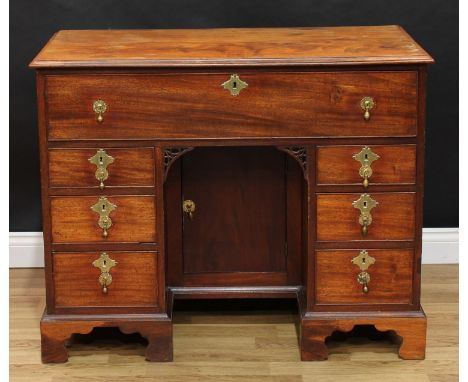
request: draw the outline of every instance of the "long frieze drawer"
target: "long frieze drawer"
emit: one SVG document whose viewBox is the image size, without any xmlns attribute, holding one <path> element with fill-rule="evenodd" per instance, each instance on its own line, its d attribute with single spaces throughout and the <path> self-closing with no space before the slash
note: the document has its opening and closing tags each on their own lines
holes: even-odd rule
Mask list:
<svg viewBox="0 0 468 382">
<path fill-rule="evenodd" d="M 143 74 L 121 75 L 101 74 L 47 75 L 46 81 L 47 116 L 48 138 L 54 140 L 81 139 L 113 139 L 273 137 L 384 136 L 415 136 L 417 124 L 417 71 L 297 72 L 240 72 L 237 77 L 230 73 Z"/>
<path fill-rule="evenodd" d="M 400 193 L 381 193 L 359 194 L 355 193 L 345 194 L 335 194 L 331 193 L 317 194 L 317 241 L 376 240 L 414 240 L 415 234 L 415 218 L 416 194 L 411 192 L 402 192 Z"/>
<path fill-rule="evenodd" d="M 52 224 L 52 243 L 120 242 L 156 242 L 155 206 L 154 196 L 119 196 L 99 197 L 95 196 L 85 197 L 52 197 L 50 209 Z"/>
<path fill-rule="evenodd" d="M 53 260 L 55 295 L 55 303 L 57 307 L 78 307 L 93 306 L 97 307 L 114 306 L 156 306 L 158 299 L 158 284 L 155 279 L 157 274 L 158 260 L 156 252 L 110 252 L 68 253 L 53 253 Z"/>
<path fill-rule="evenodd" d="M 325 250 L 316 252 L 316 304 L 354 304 L 393 303 L 410 304 L 412 299 L 413 249 L 400 249 L 382 250 L 370 249 L 368 250 Z"/>
<path fill-rule="evenodd" d="M 117 186 L 154 186 L 154 148 L 138 148 L 132 149 L 116 148 L 94 149 L 49 149 L 49 187 L 96 187 L 101 188 Z"/>
<path fill-rule="evenodd" d="M 317 148 L 317 184 L 322 185 L 331 185 L 362 184 L 365 189 L 368 185 L 389 184 L 414 184 L 416 179 L 416 145 L 372 145 L 368 146 L 364 145 L 359 146 L 323 146 Z"/>
</svg>

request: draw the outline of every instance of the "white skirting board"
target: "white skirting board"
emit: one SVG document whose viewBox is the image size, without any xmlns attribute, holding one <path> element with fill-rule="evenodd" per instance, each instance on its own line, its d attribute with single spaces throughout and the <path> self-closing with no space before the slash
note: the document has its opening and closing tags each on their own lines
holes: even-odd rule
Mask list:
<svg viewBox="0 0 468 382">
<path fill-rule="evenodd" d="M 423 231 L 423 253 L 422 260 L 423 264 L 451 264 L 459 262 L 459 228 L 425 228 Z M 9 239 L 9 264 L 10 268 L 21 268 L 44 267 L 43 252 L 43 241 L 41 232 L 10 232 Z"/>
</svg>

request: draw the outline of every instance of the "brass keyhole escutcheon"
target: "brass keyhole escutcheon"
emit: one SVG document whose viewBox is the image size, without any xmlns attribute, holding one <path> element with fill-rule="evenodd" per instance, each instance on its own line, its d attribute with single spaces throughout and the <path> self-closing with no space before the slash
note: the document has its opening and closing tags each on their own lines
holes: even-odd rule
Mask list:
<svg viewBox="0 0 468 382">
<path fill-rule="evenodd" d="M 118 207 L 112 203 L 105 197 L 100 197 L 97 203 L 92 206 L 91 205 L 91 209 L 99 215 L 98 223 L 99 227 L 103 230 L 102 234 L 103 238 L 107 238 L 109 229 L 112 225 L 112 221 L 109 215 L 113 211 Z"/>
<path fill-rule="evenodd" d="M 106 153 L 106 151 L 102 149 L 98 149 L 96 154 L 88 159 L 91 163 L 95 164 L 97 168 L 95 174 L 95 178 L 100 182 L 99 186 L 102 191 L 105 187 L 104 181 L 108 178 L 109 174 L 107 168 L 107 166 L 114 162 L 114 158 Z"/>
<path fill-rule="evenodd" d="M 108 291 L 108 287 L 112 282 L 112 276 L 110 273 L 111 268 L 112 268 L 118 264 L 115 260 L 111 259 L 106 252 L 102 252 L 99 258 L 93 261 L 92 265 L 95 267 L 100 269 L 101 273 L 98 279 L 99 284 L 102 286 L 102 293 L 107 295 Z"/>
<path fill-rule="evenodd" d="M 103 100 L 99 99 L 93 102 L 93 110 L 96 114 L 97 115 L 96 119 L 98 123 L 102 123 L 103 121 L 103 115 L 106 111 L 107 109 L 107 105 Z"/>
<path fill-rule="evenodd" d="M 364 111 L 364 115 L 363 116 L 366 121 L 370 119 L 370 111 L 375 105 L 374 99 L 372 97 L 366 96 L 361 99 L 361 104 L 360 102 L 361 107 Z"/>
<path fill-rule="evenodd" d="M 229 90 L 232 96 L 235 96 L 239 95 L 242 90 L 248 87 L 248 85 L 245 81 L 241 80 L 239 76 L 236 74 L 232 74 L 229 80 L 225 82 L 221 85 L 224 89 Z"/>
<path fill-rule="evenodd" d="M 373 173 L 371 166 L 373 162 L 380 158 L 377 154 L 372 151 L 370 147 L 366 146 L 358 153 L 353 155 L 353 159 L 354 159 L 362 164 L 359 170 L 359 175 L 364 179 L 362 183 L 364 188 L 367 188 L 369 184 L 369 179 Z"/>
<path fill-rule="evenodd" d="M 191 200 L 188 199 L 183 201 L 183 212 L 189 215 L 190 220 L 193 220 L 193 215 L 195 211 L 196 207 L 195 203 Z"/>
<path fill-rule="evenodd" d="M 361 226 L 362 226 L 361 231 L 363 236 L 366 236 L 368 232 L 368 226 L 370 226 L 372 222 L 371 210 L 380 204 L 375 200 L 371 198 L 369 194 L 362 194 L 359 199 L 352 203 L 353 207 L 360 210 L 360 213 L 358 221 Z"/>
<path fill-rule="evenodd" d="M 368 268 L 376 262 L 375 258 L 369 255 L 369 253 L 365 250 L 361 250 L 358 256 L 354 257 L 351 262 L 360 268 L 360 272 L 357 276 L 357 280 L 360 285 L 362 285 L 362 290 L 366 295 L 369 291 L 368 285 L 370 281 L 370 274 L 367 272 Z"/>
</svg>

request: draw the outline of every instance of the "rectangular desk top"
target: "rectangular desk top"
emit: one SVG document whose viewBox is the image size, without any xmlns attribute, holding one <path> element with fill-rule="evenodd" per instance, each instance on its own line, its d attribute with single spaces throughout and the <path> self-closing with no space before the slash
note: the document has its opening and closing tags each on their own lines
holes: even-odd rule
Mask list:
<svg viewBox="0 0 468 382">
<path fill-rule="evenodd" d="M 65 30 L 57 32 L 29 66 L 37 69 L 46 68 L 76 68 L 167 67 L 250 66 L 271 66 L 300 65 L 304 66 L 394 64 L 426 64 L 434 61 L 400 26 L 384 26 L 354 27 L 290 28 L 250 28 L 204 29 L 126 30 Z"/>
</svg>

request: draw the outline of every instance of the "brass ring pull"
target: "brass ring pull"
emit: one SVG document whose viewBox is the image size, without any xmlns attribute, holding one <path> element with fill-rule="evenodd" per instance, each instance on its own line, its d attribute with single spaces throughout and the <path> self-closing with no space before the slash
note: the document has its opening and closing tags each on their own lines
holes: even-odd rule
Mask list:
<svg viewBox="0 0 468 382">
<path fill-rule="evenodd" d="M 102 149 L 98 149 L 96 154 L 88 159 L 91 163 L 95 164 L 97 168 L 95 173 L 95 177 L 100 183 L 99 187 L 102 191 L 105 187 L 104 181 L 108 178 L 109 174 L 107 168 L 108 165 L 114 162 L 114 158 L 106 153 L 106 151 Z"/>
<path fill-rule="evenodd" d="M 359 175 L 364 179 L 362 183 L 363 187 L 366 188 L 369 186 L 369 179 L 373 173 L 371 166 L 374 161 L 380 158 L 377 154 L 372 151 L 367 145 L 358 153 L 353 155 L 353 159 L 354 159 L 362 164 L 359 170 Z"/>
<path fill-rule="evenodd" d="M 369 287 L 368 285 L 370 281 L 370 275 L 367 271 L 369 267 L 375 263 L 376 259 L 370 255 L 366 250 L 361 250 L 359 255 L 352 259 L 351 262 L 359 267 L 360 272 L 357 276 L 357 280 L 360 285 L 362 285 L 362 292 L 366 294 L 369 292 Z"/>
<path fill-rule="evenodd" d="M 188 214 L 190 220 L 193 220 L 193 215 L 195 211 L 196 207 L 195 203 L 191 200 L 184 200 L 183 203 L 183 212 Z"/>
<path fill-rule="evenodd" d="M 363 236 L 367 236 L 368 232 L 368 226 L 370 226 L 372 222 L 372 218 L 371 211 L 374 207 L 378 206 L 379 203 L 373 199 L 367 194 L 362 194 L 359 199 L 352 203 L 353 207 L 360 210 L 360 215 L 358 221 L 361 226 L 361 232 Z"/>
<path fill-rule="evenodd" d="M 99 215 L 98 223 L 99 227 L 103 230 L 102 234 L 103 238 L 107 238 L 109 229 L 112 225 L 112 221 L 110 217 L 110 213 L 118 207 L 111 202 L 110 203 L 106 197 L 100 197 L 97 203 L 92 206 L 91 205 L 91 209 Z"/>
<path fill-rule="evenodd" d="M 372 97 L 366 96 L 361 99 L 361 104 L 360 102 L 361 107 L 364 111 L 364 115 L 363 116 L 366 121 L 370 119 L 370 110 L 374 107 L 375 103 Z"/>
<path fill-rule="evenodd" d="M 102 286 L 102 293 L 107 295 L 108 291 L 108 287 L 112 282 L 112 276 L 110 273 L 111 268 L 112 268 L 118 264 L 115 260 L 111 259 L 107 254 L 108 253 L 103 252 L 98 259 L 94 260 L 92 264 L 93 266 L 100 269 L 101 273 L 98 279 L 99 284 Z"/>
<path fill-rule="evenodd" d="M 97 115 L 96 119 L 98 123 L 102 123 L 103 121 L 103 115 L 106 111 L 107 109 L 107 105 L 103 100 L 99 99 L 93 102 L 93 110 Z"/>
</svg>

